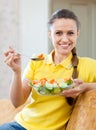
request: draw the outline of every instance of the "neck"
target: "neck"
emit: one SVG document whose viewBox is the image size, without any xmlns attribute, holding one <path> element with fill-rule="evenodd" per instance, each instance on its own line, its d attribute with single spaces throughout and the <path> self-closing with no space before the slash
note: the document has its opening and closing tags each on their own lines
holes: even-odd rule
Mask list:
<svg viewBox="0 0 96 130">
<path fill-rule="evenodd" d="M 55 64 L 59 64 L 60 63 L 68 57 L 68 55 L 64 55 L 60 54 L 62 55 L 59 54 L 59 55 L 56 53 L 54 53 L 53 56 L 53 60 Z"/>
</svg>

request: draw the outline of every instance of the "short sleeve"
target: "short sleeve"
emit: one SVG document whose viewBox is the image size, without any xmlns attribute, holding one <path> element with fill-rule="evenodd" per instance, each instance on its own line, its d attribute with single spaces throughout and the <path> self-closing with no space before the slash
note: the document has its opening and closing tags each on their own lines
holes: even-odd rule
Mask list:
<svg viewBox="0 0 96 130">
<path fill-rule="evenodd" d="M 30 80 L 33 80 L 34 74 L 34 66 L 35 68 L 34 62 L 30 60 L 28 64 L 23 73 L 22 79 L 26 78 Z"/>
<path fill-rule="evenodd" d="M 79 77 L 80 75 L 79 79 L 80 77 L 83 81 L 88 82 L 96 82 L 96 60 L 91 58 L 80 58 L 79 63 Z"/>
</svg>

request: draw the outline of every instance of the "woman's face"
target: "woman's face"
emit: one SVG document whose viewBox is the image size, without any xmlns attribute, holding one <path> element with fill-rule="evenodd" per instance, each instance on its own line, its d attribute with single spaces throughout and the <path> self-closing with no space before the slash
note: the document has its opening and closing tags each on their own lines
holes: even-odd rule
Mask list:
<svg viewBox="0 0 96 130">
<path fill-rule="evenodd" d="M 55 19 L 54 22 L 50 28 L 49 35 L 50 38 L 53 44 L 55 51 L 57 54 L 66 55 L 66 56 L 70 54 L 71 50 L 76 46 L 76 42 L 78 35 L 76 23 L 75 21 L 71 19 L 66 19 L 63 18 L 59 19 Z"/>
</svg>

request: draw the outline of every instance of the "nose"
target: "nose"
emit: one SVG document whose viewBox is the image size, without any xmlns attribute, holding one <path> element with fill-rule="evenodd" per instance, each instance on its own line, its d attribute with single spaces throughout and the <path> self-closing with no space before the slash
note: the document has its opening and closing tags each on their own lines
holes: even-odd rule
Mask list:
<svg viewBox="0 0 96 130">
<path fill-rule="evenodd" d="M 62 39 L 65 43 L 66 42 L 68 41 L 68 37 L 65 33 L 62 37 Z"/>
</svg>

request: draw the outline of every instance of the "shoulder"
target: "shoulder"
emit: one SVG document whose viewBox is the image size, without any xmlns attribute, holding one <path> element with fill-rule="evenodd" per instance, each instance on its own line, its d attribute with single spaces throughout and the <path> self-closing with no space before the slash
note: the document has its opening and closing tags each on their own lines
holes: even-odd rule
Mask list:
<svg viewBox="0 0 96 130">
<path fill-rule="evenodd" d="M 96 59 L 95 59 L 88 57 L 78 57 L 79 61 L 83 63 L 96 63 Z"/>
<path fill-rule="evenodd" d="M 83 65 L 89 67 L 96 66 L 96 60 L 92 58 L 86 57 L 78 57 L 79 61 L 79 65 L 82 66 Z"/>
<path fill-rule="evenodd" d="M 96 83 L 96 60 L 92 58 L 86 57 L 79 57 L 79 62 L 78 66 L 79 74 L 82 78 L 84 81 L 88 81 L 89 82 L 90 81 L 91 82 L 95 81 Z"/>
</svg>

